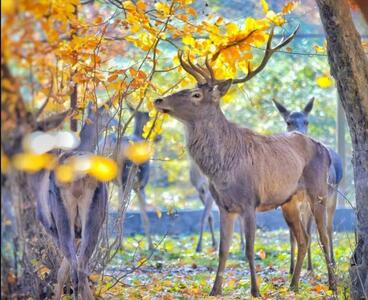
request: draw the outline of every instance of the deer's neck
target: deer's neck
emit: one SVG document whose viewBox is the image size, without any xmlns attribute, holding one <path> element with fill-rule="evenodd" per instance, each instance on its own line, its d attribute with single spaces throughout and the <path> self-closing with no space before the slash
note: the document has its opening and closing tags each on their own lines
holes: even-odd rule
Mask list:
<svg viewBox="0 0 368 300">
<path fill-rule="evenodd" d="M 190 154 L 193 159 L 200 168 L 204 174 L 210 178 L 214 178 L 223 172 L 233 169 L 239 162 L 239 160 L 244 152 L 242 148 L 246 148 L 246 142 L 241 129 L 227 120 L 222 111 L 218 111 L 205 120 L 200 120 L 186 125 L 187 141 L 187 146 Z"/>
<path fill-rule="evenodd" d="M 98 121 L 94 120 L 93 124 L 89 124 L 85 123 L 81 130 L 80 134 L 80 138 L 81 142 L 77 150 L 84 151 L 88 151 L 93 152 L 97 145 L 98 141 L 99 133 L 99 128 L 100 130 L 102 126 L 98 126 Z"/>
</svg>

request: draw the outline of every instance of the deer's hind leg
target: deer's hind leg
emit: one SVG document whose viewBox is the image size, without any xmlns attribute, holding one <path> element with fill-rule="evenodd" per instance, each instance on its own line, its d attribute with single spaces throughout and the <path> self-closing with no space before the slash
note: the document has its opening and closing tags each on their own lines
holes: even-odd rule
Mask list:
<svg viewBox="0 0 368 300">
<path fill-rule="evenodd" d="M 57 282 L 55 288 L 54 294 L 54 299 L 57 300 L 61 299 L 61 297 L 63 293 L 64 285 L 69 276 L 70 268 L 70 266 L 68 260 L 64 257 L 58 271 L 57 278 Z"/>
<path fill-rule="evenodd" d="M 316 197 L 314 201 L 313 209 L 312 209 L 315 219 L 317 227 L 325 258 L 327 269 L 328 270 L 329 288 L 332 290 L 336 290 L 336 280 L 334 272 L 333 263 L 331 258 L 330 249 L 331 251 L 329 236 L 326 227 L 326 213 L 325 198 Z"/>
<path fill-rule="evenodd" d="M 299 210 L 298 203 L 298 196 L 296 193 L 291 199 L 282 206 L 282 211 L 285 219 L 295 238 L 297 242 L 298 248 L 298 253 L 294 271 L 293 272 L 292 278 L 290 286 L 293 290 L 297 291 L 303 262 L 307 251 L 307 247 L 309 242 L 308 237 L 302 222 Z"/>
<path fill-rule="evenodd" d="M 146 237 L 148 241 L 149 250 L 154 250 L 154 246 L 152 240 L 151 234 L 150 223 L 147 213 L 147 207 L 145 191 L 144 187 L 141 187 L 140 189 L 136 191 L 137 196 L 139 201 L 140 213 L 141 219 Z"/>
<path fill-rule="evenodd" d="M 71 276 L 73 287 L 73 299 L 76 300 L 78 299 L 78 285 L 77 258 L 76 249 L 74 241 L 75 237 L 74 230 L 74 220 L 76 215 L 77 209 L 73 207 L 70 207 L 63 202 L 63 198 L 61 197 L 59 188 L 55 185 L 55 179 L 53 178 L 50 183 L 49 194 L 49 199 L 50 203 L 53 207 L 55 224 L 58 232 L 58 238 L 59 246 L 61 251 L 68 263 L 71 269 Z M 57 295 L 55 292 L 55 296 L 61 296 L 60 291 L 62 291 L 64 285 L 62 281 L 64 278 L 63 271 L 66 267 L 64 263 L 63 267 L 60 271 L 60 281 L 58 280 L 57 289 L 58 287 Z"/>
<path fill-rule="evenodd" d="M 309 241 L 308 248 L 308 259 L 307 270 L 311 272 L 313 272 L 312 255 L 311 251 L 312 235 L 312 229 L 313 217 L 314 216 L 310 215 L 307 222 L 307 227 L 306 229 Z"/>
<path fill-rule="evenodd" d="M 209 227 L 211 232 L 212 240 L 212 244 L 215 249 L 217 246 L 216 240 L 214 234 L 213 221 L 213 217 L 211 211 L 213 203 L 213 198 L 210 194 L 209 190 L 206 191 L 204 187 L 201 187 L 199 192 L 199 196 L 201 200 L 201 202 L 205 205 L 204 210 L 202 214 L 200 227 L 200 231 L 198 243 L 196 248 L 196 252 L 198 252 L 198 253 L 202 251 L 202 244 L 203 234 L 206 223 L 208 219 Z"/>
<path fill-rule="evenodd" d="M 296 242 L 295 237 L 291 228 L 288 223 L 289 228 L 290 242 L 290 265 L 289 274 L 291 274 L 291 276 L 294 272 L 295 266 L 295 244 Z"/>
<path fill-rule="evenodd" d="M 90 300 L 95 299 L 90 289 L 87 276 L 88 263 L 98 242 L 99 233 L 105 219 L 107 199 L 108 197 L 106 185 L 102 183 L 99 183 L 95 190 L 91 201 L 86 201 L 88 205 L 79 206 L 82 225 L 82 237 L 78 257 L 78 277 L 81 288 L 81 295 L 83 300 Z"/>
</svg>

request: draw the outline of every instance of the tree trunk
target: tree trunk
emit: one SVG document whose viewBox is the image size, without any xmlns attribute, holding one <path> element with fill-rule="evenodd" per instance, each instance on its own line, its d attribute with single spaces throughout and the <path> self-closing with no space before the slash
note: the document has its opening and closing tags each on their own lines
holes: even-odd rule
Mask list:
<svg viewBox="0 0 368 300">
<path fill-rule="evenodd" d="M 41 299 L 50 298 L 53 291 L 53 285 L 56 281 L 56 272 L 60 263 L 60 257 L 51 240 L 45 232 L 36 217 L 35 200 L 35 191 L 32 185 L 31 177 L 36 175 L 28 175 L 11 169 L 11 173 L 7 175 L 7 181 L 4 186 L 10 190 L 11 199 L 16 221 L 17 239 L 19 243 L 19 250 L 16 257 L 17 270 L 15 270 L 20 276 L 16 278 L 17 284 L 16 296 L 21 298 L 32 296 L 36 299 Z M 51 271 L 47 272 L 46 266 Z M 8 297 L 12 295 L 5 295 Z"/>
<path fill-rule="evenodd" d="M 354 177 L 356 196 L 357 228 L 357 245 L 351 260 L 350 274 L 351 280 L 351 295 L 353 299 L 361 299 L 368 298 L 368 60 L 361 44 L 360 37 L 353 23 L 348 2 L 345 0 L 316 0 L 318 5 L 322 22 L 326 33 L 328 57 L 332 75 L 335 79 L 340 99 L 344 109 L 352 140 L 353 152 L 353 157 Z"/>
</svg>

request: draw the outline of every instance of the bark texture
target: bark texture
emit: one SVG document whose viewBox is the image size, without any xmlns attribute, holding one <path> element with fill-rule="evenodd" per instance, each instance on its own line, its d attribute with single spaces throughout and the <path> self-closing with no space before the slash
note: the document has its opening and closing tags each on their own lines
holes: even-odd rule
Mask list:
<svg viewBox="0 0 368 300">
<path fill-rule="evenodd" d="M 345 0 L 316 0 L 318 5 L 322 22 L 326 33 L 328 57 L 332 75 L 335 79 L 340 99 L 345 112 L 347 121 L 352 139 L 354 175 L 356 198 L 357 226 L 357 245 L 351 260 L 350 274 L 351 280 L 351 295 L 353 299 L 368 299 L 368 60 L 361 44 L 361 39 L 353 23 L 348 2 Z"/>
</svg>

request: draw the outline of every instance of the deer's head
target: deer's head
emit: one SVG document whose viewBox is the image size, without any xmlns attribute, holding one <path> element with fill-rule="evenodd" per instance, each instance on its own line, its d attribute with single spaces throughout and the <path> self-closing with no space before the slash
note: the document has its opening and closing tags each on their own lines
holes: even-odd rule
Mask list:
<svg viewBox="0 0 368 300">
<path fill-rule="evenodd" d="M 221 97 L 225 95 L 232 84 L 238 84 L 248 81 L 261 71 L 266 65 L 272 54 L 290 42 L 294 37 L 299 27 L 299 25 L 289 37 L 283 37 L 281 41 L 274 47 L 272 47 L 272 41 L 274 28 L 271 29 L 267 43 L 264 55 L 261 62 L 256 68 L 252 69 L 249 63 L 247 75 L 242 78 L 225 80 L 216 80 L 213 70 L 207 57 L 204 66 L 201 66 L 192 62 L 189 57 L 185 62 L 182 51 L 178 53 L 180 64 L 186 72 L 195 78 L 197 82 L 197 86 L 192 89 L 186 89 L 165 97 L 156 99 L 154 103 L 157 110 L 166 113 L 183 122 L 190 123 L 195 121 L 208 119 L 220 109 L 219 103 Z"/>
<path fill-rule="evenodd" d="M 273 101 L 276 107 L 280 113 L 286 123 L 287 127 L 287 131 L 297 131 L 306 134 L 308 130 L 308 116 L 311 111 L 313 107 L 314 99 L 314 97 L 312 97 L 302 111 L 290 111 L 280 103 L 273 99 Z"/>
</svg>

